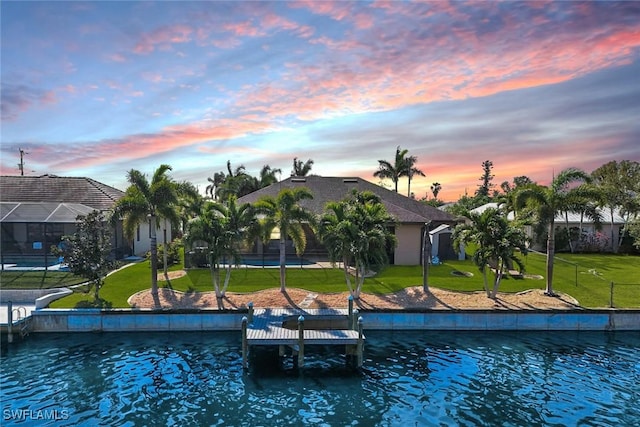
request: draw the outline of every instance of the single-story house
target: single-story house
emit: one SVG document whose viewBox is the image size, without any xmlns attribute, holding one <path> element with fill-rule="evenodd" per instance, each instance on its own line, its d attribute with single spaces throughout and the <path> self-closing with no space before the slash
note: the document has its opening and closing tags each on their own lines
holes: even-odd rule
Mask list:
<svg viewBox="0 0 640 427">
<path fill-rule="evenodd" d="M 38 262 L 45 260 L 52 256 L 50 248 L 60 242 L 62 236 L 75 233 L 77 215 L 85 215 L 95 210 L 106 212 L 112 209 L 117 200 L 124 196 L 124 192 L 90 178 L 80 177 L 61 177 L 52 175 L 40 176 L 0 176 L 0 195 L 1 255 L 3 264 L 21 262 L 27 260 Z M 144 255 L 150 247 L 148 227 L 141 225 L 133 242 L 129 242 L 123 237 L 122 226 L 118 223 L 113 235 L 112 252 L 113 256 L 118 259 L 131 255 Z M 162 243 L 164 233 L 159 232 L 158 243 Z"/>
<path fill-rule="evenodd" d="M 565 231 L 568 227 L 572 238 L 571 242 L 576 249 L 590 251 L 612 250 L 612 244 L 618 247 L 622 229 L 626 222 L 617 209 L 613 211 L 613 226 L 611 210 L 607 208 L 595 208 L 601 218 L 599 228 L 595 221 L 591 218 L 576 212 L 559 212 L 554 219 L 554 224 L 556 228 L 556 237 L 560 231 Z M 533 226 L 526 226 L 525 231 L 531 239 L 531 248 L 535 250 L 546 250 L 546 238 L 534 235 Z M 500 206 L 496 203 L 487 203 L 470 211 L 479 214 L 490 208 L 496 209 Z M 556 247 L 557 250 L 568 250 L 568 239 L 565 247 Z M 509 212 L 507 218 L 513 220 L 513 212 Z"/>
<path fill-rule="evenodd" d="M 335 177 L 307 176 L 305 177 L 291 177 L 242 197 L 238 199 L 238 203 L 253 203 L 264 196 L 276 197 L 281 189 L 306 187 L 313 195 L 313 199 L 300 201 L 302 206 L 319 216 L 325 213 L 325 205 L 331 201 L 339 201 L 350 195 L 354 189 L 358 191 L 371 191 L 379 196 L 388 213 L 394 217 L 397 222 L 394 228 L 394 232 L 397 239 L 397 247 L 390 252 L 390 262 L 396 265 L 418 265 L 422 263 L 422 244 L 424 236 L 424 228 L 427 223 L 430 231 L 444 224 L 454 226 L 457 220 L 448 213 L 372 183 L 357 177 Z M 307 253 L 322 255 L 326 255 L 326 251 L 309 229 L 307 235 Z M 441 250 L 442 253 L 452 254 L 450 250 Z"/>
</svg>

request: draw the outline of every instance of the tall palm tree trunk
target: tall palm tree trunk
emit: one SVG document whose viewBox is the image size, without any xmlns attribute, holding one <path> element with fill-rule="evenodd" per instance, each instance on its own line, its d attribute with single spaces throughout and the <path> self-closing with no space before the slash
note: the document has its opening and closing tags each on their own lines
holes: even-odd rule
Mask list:
<svg viewBox="0 0 640 427">
<path fill-rule="evenodd" d="M 574 253 L 574 246 L 572 242 L 572 238 L 569 225 L 568 212 L 569 211 L 565 211 L 565 229 L 569 246 L 571 254 L 572 253 Z"/>
<path fill-rule="evenodd" d="M 613 239 L 615 238 L 614 231 L 614 211 L 613 207 L 609 207 L 610 212 L 610 216 L 611 238 L 611 246 L 613 253 L 618 253 L 618 247 L 617 242 Z"/>
<path fill-rule="evenodd" d="M 547 273 L 545 294 L 549 296 L 554 296 L 553 288 L 552 284 L 553 280 L 554 256 L 555 256 L 555 226 L 553 218 L 552 218 L 549 224 L 547 246 L 547 252 L 546 269 Z"/>
<path fill-rule="evenodd" d="M 502 278 L 505 265 L 504 260 L 500 258 L 497 262 L 496 270 L 493 282 L 493 288 L 489 296 L 490 298 L 495 300 L 497 296 L 498 289 Z"/>
<path fill-rule="evenodd" d="M 150 235 L 151 271 L 151 292 L 156 299 L 158 296 L 157 273 L 158 272 L 157 259 L 157 247 L 156 224 L 156 219 L 155 215 L 149 215 Z"/>
<path fill-rule="evenodd" d="M 429 290 L 428 280 L 429 276 L 429 269 L 431 261 L 431 256 L 432 246 L 428 229 L 428 225 L 425 225 L 423 235 L 422 260 L 422 271 L 423 275 L 422 278 L 423 292 L 427 293 Z"/>
<path fill-rule="evenodd" d="M 280 266 L 279 270 L 280 276 L 280 290 L 282 293 L 286 292 L 286 246 L 285 235 L 283 231 L 284 230 L 280 230 L 281 234 L 280 237 L 279 246 L 280 252 L 279 256 L 280 260 Z"/>
<path fill-rule="evenodd" d="M 168 271 L 168 253 L 167 238 L 166 219 L 164 220 L 163 237 L 163 270 L 164 276 L 166 281 L 169 282 Z"/>
</svg>

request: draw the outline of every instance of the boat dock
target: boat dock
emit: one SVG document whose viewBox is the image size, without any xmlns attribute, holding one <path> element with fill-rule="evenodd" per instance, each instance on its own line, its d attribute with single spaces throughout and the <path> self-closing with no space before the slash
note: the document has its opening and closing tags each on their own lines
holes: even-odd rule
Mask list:
<svg viewBox="0 0 640 427">
<path fill-rule="evenodd" d="M 242 318 L 242 348 L 243 366 L 248 369 L 248 357 L 251 346 L 278 346 L 280 356 L 284 356 L 288 348 L 291 349 L 292 355 L 298 359 L 297 367 L 304 367 L 305 345 L 344 345 L 347 359 L 354 359 L 356 367 L 361 367 L 363 358 L 363 346 L 365 338 L 363 332 L 363 320 L 358 315 L 358 311 L 346 310 L 318 309 L 305 311 L 289 309 L 264 309 L 254 310 L 250 303 L 248 316 Z"/>
</svg>

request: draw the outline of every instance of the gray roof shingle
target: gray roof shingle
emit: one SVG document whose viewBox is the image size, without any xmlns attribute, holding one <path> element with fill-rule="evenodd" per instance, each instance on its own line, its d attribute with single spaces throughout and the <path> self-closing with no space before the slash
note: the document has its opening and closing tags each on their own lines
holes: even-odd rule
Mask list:
<svg viewBox="0 0 640 427">
<path fill-rule="evenodd" d="M 324 213 L 327 202 L 332 201 L 339 201 L 350 195 L 353 189 L 360 191 L 371 191 L 379 196 L 388 212 L 395 217 L 399 223 L 423 223 L 431 221 L 436 225 L 440 223 L 456 223 L 455 217 L 438 209 L 384 188 L 357 177 L 333 177 L 307 176 L 305 177 L 291 177 L 242 197 L 237 202 L 242 203 L 252 203 L 264 196 L 276 197 L 280 189 L 306 187 L 313 193 L 313 199 L 301 201 L 301 205 L 318 215 Z"/>
<path fill-rule="evenodd" d="M 89 178 L 81 177 L 60 177 L 53 175 L 44 175 L 40 176 L 0 176 L 0 202 L 63 203 L 81 204 L 99 210 L 106 210 L 111 208 L 117 200 L 124 196 L 124 192 L 115 188 Z"/>
</svg>

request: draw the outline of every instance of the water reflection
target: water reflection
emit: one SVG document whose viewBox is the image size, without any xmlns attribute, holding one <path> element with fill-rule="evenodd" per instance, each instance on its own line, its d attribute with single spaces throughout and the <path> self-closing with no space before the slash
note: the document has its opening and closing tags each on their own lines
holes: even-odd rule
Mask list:
<svg viewBox="0 0 640 427">
<path fill-rule="evenodd" d="M 3 425 L 19 424 L 11 409 L 68 410 L 68 419 L 37 423 L 41 425 L 72 425 L 101 423 L 105 425 L 330 425 L 569 425 L 639 425 L 640 333 L 454 333 L 414 332 L 398 333 L 368 332 L 364 367 L 360 372 L 349 367 L 339 349 L 315 346 L 307 351 L 306 367 L 298 371 L 292 358 L 281 361 L 275 348 L 253 351 L 250 371 L 242 370 L 239 333 L 39 335 L 2 350 Z"/>
</svg>

